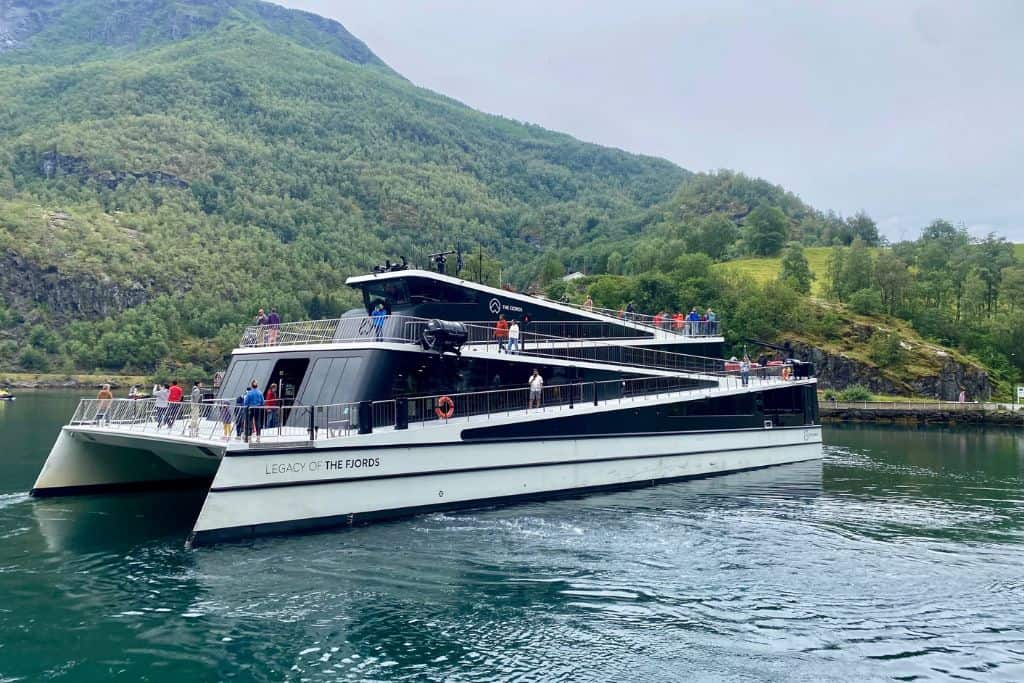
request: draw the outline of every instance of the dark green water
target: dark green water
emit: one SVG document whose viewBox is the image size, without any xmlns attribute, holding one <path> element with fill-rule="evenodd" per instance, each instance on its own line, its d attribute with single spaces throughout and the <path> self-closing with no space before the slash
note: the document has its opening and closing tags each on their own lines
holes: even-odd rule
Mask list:
<svg viewBox="0 0 1024 683">
<path fill-rule="evenodd" d="M 24 393 L 15 404 L 0 404 L 0 680 L 462 680 L 660 681 L 665 680 L 1024 680 L 1024 434 L 1009 432 L 849 428 L 828 430 L 826 461 L 612 494 L 456 514 L 437 514 L 341 532 L 278 538 L 190 551 L 181 547 L 202 494 L 132 495 L 33 501 L 26 494 L 75 396 Z"/>
</svg>

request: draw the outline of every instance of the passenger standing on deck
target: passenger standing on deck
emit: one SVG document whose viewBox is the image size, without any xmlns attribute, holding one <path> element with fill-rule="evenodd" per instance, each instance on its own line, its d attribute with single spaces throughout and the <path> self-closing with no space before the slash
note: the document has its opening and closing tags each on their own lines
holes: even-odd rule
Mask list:
<svg viewBox="0 0 1024 683">
<path fill-rule="evenodd" d="M 246 392 L 243 386 L 243 391 L 235 400 L 235 431 L 236 437 L 242 438 L 245 427 L 245 418 L 246 410 L 244 405 L 244 401 Z"/>
<path fill-rule="evenodd" d="M 504 314 L 500 314 L 495 326 L 494 335 L 498 345 L 498 353 L 502 353 L 505 349 L 505 344 L 509 334 L 509 325 L 505 318 Z"/>
<path fill-rule="evenodd" d="M 261 346 L 264 344 L 266 331 L 265 327 L 268 322 L 268 318 L 263 308 L 259 308 L 256 316 L 254 320 L 257 326 L 255 342 L 257 346 Z"/>
<path fill-rule="evenodd" d="M 385 321 L 388 315 L 382 303 L 378 303 L 371 315 L 376 340 L 380 341 L 383 337 L 384 327 Z"/>
<path fill-rule="evenodd" d="M 592 297 L 588 295 L 583 305 L 584 310 L 592 311 L 594 303 Z"/>
<path fill-rule="evenodd" d="M 201 406 L 203 398 L 202 386 L 200 381 L 195 381 L 190 396 L 190 400 L 191 404 L 190 409 L 191 416 L 190 425 L 190 435 L 197 438 L 199 431 L 199 425 Z"/>
<path fill-rule="evenodd" d="M 223 402 L 220 403 L 220 418 L 223 430 L 223 437 L 225 441 L 230 439 L 232 427 L 234 421 L 231 406 L 227 401 L 227 399 L 223 399 Z"/>
<path fill-rule="evenodd" d="M 275 308 L 271 308 L 271 312 L 267 317 L 268 332 L 270 345 L 275 345 L 277 341 L 280 323 L 281 323 L 281 318 Z"/>
<path fill-rule="evenodd" d="M 113 395 L 108 384 L 103 384 L 97 395 L 98 400 L 96 418 L 97 422 L 107 422 L 109 419 L 109 411 L 112 405 Z"/>
<path fill-rule="evenodd" d="M 751 365 L 749 357 L 745 354 L 740 364 L 740 371 L 742 386 L 748 386 L 750 369 Z"/>
<path fill-rule="evenodd" d="M 245 395 L 243 402 L 246 414 L 245 425 L 245 441 L 248 442 L 252 434 L 255 434 L 256 442 L 259 442 L 263 424 L 264 402 L 264 398 L 263 393 L 259 390 L 257 381 L 253 379 L 248 390 Z"/>
<path fill-rule="evenodd" d="M 519 352 L 520 328 L 517 320 L 513 320 L 508 329 L 508 352 L 511 354 L 518 354 Z"/>
<path fill-rule="evenodd" d="M 699 323 L 700 321 L 700 316 L 697 311 L 697 307 L 693 307 L 687 317 L 687 334 L 692 336 L 698 334 Z"/>
<path fill-rule="evenodd" d="M 626 320 L 632 321 L 635 315 L 635 310 L 634 305 L 632 300 L 630 300 L 627 305 L 625 309 L 625 316 L 624 316 Z"/>
<path fill-rule="evenodd" d="M 708 322 L 707 327 L 707 334 L 717 334 L 717 314 L 713 311 L 711 307 L 707 307 L 706 318 Z"/>
<path fill-rule="evenodd" d="M 535 368 L 529 380 L 529 408 L 540 408 L 544 383 L 543 377 L 539 374 L 539 370 Z"/>
<path fill-rule="evenodd" d="M 264 396 L 264 400 L 266 408 L 266 420 L 265 424 L 266 428 L 270 429 L 277 426 L 277 408 L 278 404 L 277 391 L 277 384 L 272 382 L 269 386 Z"/>
<path fill-rule="evenodd" d="M 168 404 L 166 418 L 166 423 L 169 428 L 173 428 L 175 422 L 179 414 L 180 406 L 183 396 L 183 391 L 176 380 L 173 380 L 168 392 Z"/>
<path fill-rule="evenodd" d="M 165 383 L 162 387 L 158 384 L 154 386 L 153 395 L 155 400 L 154 404 L 156 417 L 157 429 L 163 426 L 168 408 L 169 387 Z"/>
</svg>

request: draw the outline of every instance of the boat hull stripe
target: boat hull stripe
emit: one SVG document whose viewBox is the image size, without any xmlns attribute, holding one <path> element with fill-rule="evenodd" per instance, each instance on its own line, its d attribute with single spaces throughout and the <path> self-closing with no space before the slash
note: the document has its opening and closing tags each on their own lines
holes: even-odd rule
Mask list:
<svg viewBox="0 0 1024 683">
<path fill-rule="evenodd" d="M 458 442 L 445 441 L 441 442 L 346 445 L 339 444 L 327 447 L 305 446 L 282 448 L 260 448 L 253 450 L 227 450 L 224 457 L 248 457 L 297 453 L 306 454 L 317 451 L 336 452 L 404 448 L 425 448 L 458 445 L 542 441 L 580 440 L 616 438 L 624 437 L 635 438 L 666 436 L 679 436 L 727 433 L 762 432 L 767 431 L 762 426 L 726 429 L 673 431 L 585 434 L 573 434 L 488 437 L 470 437 Z M 820 424 L 806 425 L 777 426 L 771 431 L 798 430 L 821 428 Z M 475 424 L 464 431 L 478 428 Z M 552 416 L 552 420 L 560 418 Z"/>
</svg>

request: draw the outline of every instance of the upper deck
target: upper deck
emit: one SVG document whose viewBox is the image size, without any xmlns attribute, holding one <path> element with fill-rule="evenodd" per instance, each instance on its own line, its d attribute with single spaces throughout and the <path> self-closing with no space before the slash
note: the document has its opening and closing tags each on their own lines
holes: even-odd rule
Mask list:
<svg viewBox="0 0 1024 683">
<path fill-rule="evenodd" d="M 605 309 L 590 309 L 490 287 L 477 283 L 423 270 L 401 270 L 348 278 L 347 284 L 362 291 L 367 315 L 349 315 L 336 319 L 293 322 L 272 326 L 251 326 L 246 329 L 239 347 L 245 348 L 269 346 L 355 342 L 381 340 L 394 342 L 417 343 L 427 321 L 435 319 L 463 322 L 470 328 L 470 343 L 483 343 L 493 339 L 493 329 L 499 318 L 519 322 L 523 341 L 553 337 L 578 340 L 643 340 L 674 344 L 691 342 L 722 343 L 720 322 L 659 320 L 652 316 L 637 314 L 620 315 Z M 379 331 L 368 315 L 380 303 L 388 315 Z"/>
</svg>

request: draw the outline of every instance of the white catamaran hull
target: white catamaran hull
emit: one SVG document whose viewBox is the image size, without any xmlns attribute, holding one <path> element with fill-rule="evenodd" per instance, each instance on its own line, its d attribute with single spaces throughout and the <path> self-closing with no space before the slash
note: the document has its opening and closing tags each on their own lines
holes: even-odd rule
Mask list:
<svg viewBox="0 0 1024 683">
<path fill-rule="evenodd" d="M 220 465 L 189 542 L 196 545 L 259 534 L 318 528 L 439 509 L 520 498 L 590 490 L 738 471 L 821 458 L 821 426 L 800 427 L 591 437 L 472 442 L 454 440 L 412 444 L 335 446 L 328 443 L 313 449 L 284 451 L 229 450 Z"/>
</svg>

